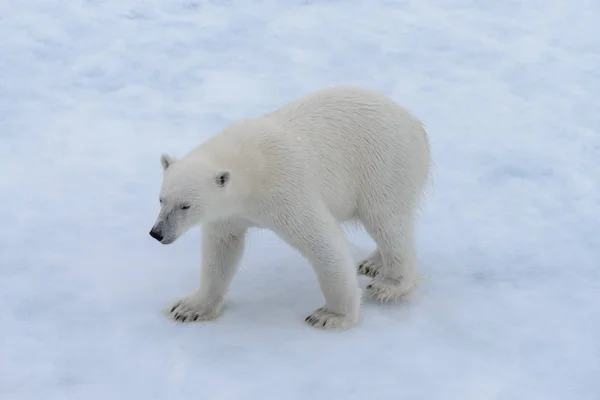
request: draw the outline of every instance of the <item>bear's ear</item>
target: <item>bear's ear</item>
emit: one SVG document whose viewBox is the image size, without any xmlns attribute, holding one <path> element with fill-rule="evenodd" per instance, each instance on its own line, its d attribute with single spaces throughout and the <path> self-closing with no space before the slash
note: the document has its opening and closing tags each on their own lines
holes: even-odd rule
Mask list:
<svg viewBox="0 0 600 400">
<path fill-rule="evenodd" d="M 176 158 L 169 155 L 165 153 L 163 153 L 160 158 L 161 163 L 163 170 L 165 170 L 172 164 L 176 161 Z"/>
<path fill-rule="evenodd" d="M 215 176 L 215 181 L 218 187 L 223 187 L 229 182 L 231 174 L 229 170 L 220 170 Z"/>
</svg>

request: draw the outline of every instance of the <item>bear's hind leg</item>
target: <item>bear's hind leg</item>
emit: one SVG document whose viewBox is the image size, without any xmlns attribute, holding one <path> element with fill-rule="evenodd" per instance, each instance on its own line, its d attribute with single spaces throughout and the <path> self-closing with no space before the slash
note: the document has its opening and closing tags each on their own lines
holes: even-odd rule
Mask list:
<svg viewBox="0 0 600 400">
<path fill-rule="evenodd" d="M 324 306 L 316 310 L 304 319 L 312 327 L 331 330 L 341 330 L 350 328 L 358 324 L 361 299 L 361 291 L 358 285 L 358 278 L 353 258 L 341 228 L 334 218 L 325 208 L 307 200 L 303 202 L 305 206 L 300 209 L 285 208 L 278 210 L 274 219 L 275 231 L 285 241 L 300 252 L 311 264 L 317 276 L 320 287 L 326 302 Z"/>
<path fill-rule="evenodd" d="M 412 215 L 405 215 L 395 218 L 372 218 L 365 222 L 365 227 L 377 244 L 377 251 L 379 251 L 382 263 L 376 274 L 366 288 L 367 295 L 380 301 L 395 301 L 409 293 L 416 285 L 418 277 L 417 267 L 416 252 L 414 245 L 414 227 Z"/>
</svg>

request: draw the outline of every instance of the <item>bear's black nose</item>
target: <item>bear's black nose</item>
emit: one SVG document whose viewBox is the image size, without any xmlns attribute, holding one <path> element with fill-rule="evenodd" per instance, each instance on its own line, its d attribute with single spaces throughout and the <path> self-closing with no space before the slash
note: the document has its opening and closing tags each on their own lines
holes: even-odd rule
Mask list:
<svg viewBox="0 0 600 400">
<path fill-rule="evenodd" d="M 159 242 L 163 240 L 163 236 L 162 234 L 158 232 L 153 229 L 149 232 L 149 233 L 151 237 L 152 237 L 158 241 L 160 241 Z"/>
</svg>

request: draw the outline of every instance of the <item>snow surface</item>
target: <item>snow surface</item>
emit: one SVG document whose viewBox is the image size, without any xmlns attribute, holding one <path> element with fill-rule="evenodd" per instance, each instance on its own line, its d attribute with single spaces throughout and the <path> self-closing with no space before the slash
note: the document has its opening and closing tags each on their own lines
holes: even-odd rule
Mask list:
<svg viewBox="0 0 600 400">
<path fill-rule="evenodd" d="M 589 400 L 600 399 L 600 167 L 600 3 L 593 0 L 496 1 L 478 0 L 259 1 L 5 0 L 0 1 L 0 220 L 0 399 L 181 399 L 230 400 L 234 399 Z M 194 230 L 169 247 L 159 245 L 148 234 L 159 207 L 160 152 L 181 155 L 237 118 L 260 115 L 314 89 L 345 83 L 380 89 L 411 110 L 427 124 L 435 162 L 434 183 L 419 224 L 418 248 L 422 273 L 428 278 L 412 297 L 398 306 L 365 302 L 361 326 L 341 333 L 318 331 L 304 324 L 303 318 L 323 301 L 309 264 L 271 233 L 253 234 L 221 319 L 209 324 L 174 324 L 161 313 L 166 306 L 196 289 L 199 277 L 199 230 Z M 373 243 L 363 232 L 351 233 L 357 259 L 371 251 Z"/>
</svg>

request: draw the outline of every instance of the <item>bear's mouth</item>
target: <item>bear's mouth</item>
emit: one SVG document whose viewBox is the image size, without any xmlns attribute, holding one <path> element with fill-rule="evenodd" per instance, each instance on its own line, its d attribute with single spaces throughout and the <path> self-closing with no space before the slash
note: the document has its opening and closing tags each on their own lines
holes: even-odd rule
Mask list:
<svg viewBox="0 0 600 400">
<path fill-rule="evenodd" d="M 165 245 L 173 243 L 176 239 L 177 238 L 164 238 L 160 243 Z"/>
</svg>

